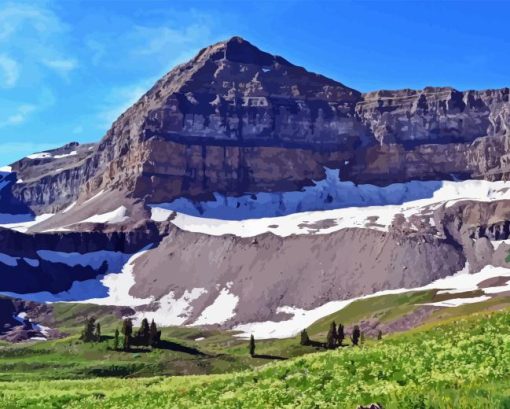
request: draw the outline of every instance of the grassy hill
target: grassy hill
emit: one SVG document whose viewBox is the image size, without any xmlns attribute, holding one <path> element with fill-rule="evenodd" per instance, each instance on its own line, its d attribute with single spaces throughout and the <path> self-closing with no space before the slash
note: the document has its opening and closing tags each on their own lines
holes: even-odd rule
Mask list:
<svg viewBox="0 0 510 409">
<path fill-rule="evenodd" d="M 332 351 L 314 353 L 284 361 L 271 363 L 258 368 L 224 375 L 137 378 L 133 379 L 97 378 L 78 380 L 20 380 L 1 382 L 0 407 L 5 408 L 217 408 L 354 408 L 358 405 L 379 402 L 388 408 L 510 408 L 510 310 L 476 313 L 464 318 L 451 318 L 440 324 L 429 323 L 408 332 L 387 337 L 380 341 L 369 340 L 363 347 L 346 347 Z"/>
</svg>

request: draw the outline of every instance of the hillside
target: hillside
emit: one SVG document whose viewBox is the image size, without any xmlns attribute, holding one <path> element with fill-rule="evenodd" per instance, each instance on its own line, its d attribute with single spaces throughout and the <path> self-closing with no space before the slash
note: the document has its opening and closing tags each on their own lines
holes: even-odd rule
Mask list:
<svg viewBox="0 0 510 409">
<path fill-rule="evenodd" d="M 137 408 L 142 406 L 146 408 L 252 408 L 275 407 L 354 408 L 361 404 L 380 403 L 385 408 L 472 408 L 475 401 L 477 408 L 507 407 L 509 391 L 507 380 L 510 372 L 510 337 L 508 328 L 510 313 L 506 310 L 502 312 L 480 313 L 448 320 L 440 324 L 428 325 L 407 333 L 384 338 L 380 341 L 369 340 L 361 347 L 346 346 L 333 351 L 316 353 L 282 362 L 269 364 L 257 369 L 226 375 L 195 376 L 191 377 L 122 379 L 107 378 L 84 380 L 31 381 L 22 379 L 1 383 L 0 405 L 5 408 Z"/>
</svg>

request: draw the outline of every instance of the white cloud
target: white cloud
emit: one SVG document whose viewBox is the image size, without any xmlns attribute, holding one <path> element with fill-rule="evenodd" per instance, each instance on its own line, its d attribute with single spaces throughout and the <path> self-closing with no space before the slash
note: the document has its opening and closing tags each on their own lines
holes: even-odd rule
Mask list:
<svg viewBox="0 0 510 409">
<path fill-rule="evenodd" d="M 53 32 L 61 32 L 62 26 L 58 18 L 51 12 L 45 9 L 26 4 L 9 3 L 0 9 L 0 41 L 4 40 L 8 40 L 17 35 L 23 31 L 35 31 L 40 34 L 47 34 Z"/>
<path fill-rule="evenodd" d="M 43 60 L 43 64 L 59 73 L 60 74 L 65 75 L 76 68 L 77 68 L 78 64 L 76 60 L 72 59 L 54 59 L 52 60 Z"/>
<path fill-rule="evenodd" d="M 34 4 L 24 3 L 7 3 L 0 8 L 0 48 L 3 52 L 0 57 L 0 81 L 2 78 L 1 73 L 4 72 L 3 79 L 4 86 L 12 87 L 19 84 L 24 84 L 24 81 L 18 81 L 21 74 L 36 78 L 43 78 L 51 71 L 56 72 L 67 80 L 69 73 L 78 66 L 76 59 L 69 55 L 66 45 L 67 36 L 70 28 L 44 3 L 39 2 Z M 17 61 L 23 61 L 24 71 L 20 71 Z"/>
<path fill-rule="evenodd" d="M 0 67 L 2 83 L 2 86 L 8 88 L 15 86 L 18 80 L 20 72 L 18 63 L 15 60 L 4 54 L 0 54 Z"/>
<path fill-rule="evenodd" d="M 133 53 L 140 55 L 152 55 L 161 53 L 168 54 L 178 49 L 180 53 L 185 48 L 190 46 L 194 47 L 198 43 L 202 43 L 211 36 L 211 32 L 207 24 L 195 23 L 182 29 L 174 29 L 168 26 L 154 27 L 136 26 L 134 35 L 140 39 L 140 46 L 134 49 Z"/>
<path fill-rule="evenodd" d="M 27 117 L 36 110 L 36 106 L 29 104 L 22 104 L 15 109 L 15 112 L 7 116 L 4 120 L 0 120 L 0 127 L 12 125 L 18 125 L 26 121 Z"/>
<path fill-rule="evenodd" d="M 54 95 L 51 89 L 43 87 L 38 92 L 32 102 L 28 103 L 14 103 L 8 100 L 4 100 L 0 99 L 0 128 L 11 126 L 19 125 L 27 121 L 34 112 L 43 110 L 55 104 L 56 100 Z"/>
<path fill-rule="evenodd" d="M 147 91 L 157 80 L 151 78 L 132 85 L 130 85 L 113 89 L 106 102 L 102 107 L 97 115 L 101 122 L 101 127 L 108 127 L 124 112 L 142 97 Z"/>
</svg>

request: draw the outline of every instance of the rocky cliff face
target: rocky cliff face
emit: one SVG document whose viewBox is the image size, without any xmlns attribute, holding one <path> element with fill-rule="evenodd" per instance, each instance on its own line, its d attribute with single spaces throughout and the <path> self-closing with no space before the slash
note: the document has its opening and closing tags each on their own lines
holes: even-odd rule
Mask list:
<svg viewBox="0 0 510 409">
<path fill-rule="evenodd" d="M 510 179 L 510 112 L 509 89 L 461 92 L 450 88 L 426 88 L 422 90 L 378 91 L 364 94 L 263 51 L 238 36 L 203 49 L 196 57 L 166 74 L 143 97 L 117 119 L 99 143 L 86 145 L 70 144 L 58 149 L 32 155 L 0 170 L 0 223 L 18 231 L 0 229 L 0 272 L 4 277 L 0 291 L 20 292 L 67 291 L 77 282 L 93 280 L 128 267 L 124 280 L 135 280 L 129 294 L 123 294 L 129 302 L 181 300 L 194 304 L 175 319 L 194 323 L 224 292 L 242 299 L 229 323 L 278 318 L 278 307 L 284 305 L 310 309 L 329 301 L 392 288 L 419 286 L 461 270 L 467 260 L 473 273 L 488 264 L 507 266 L 505 253 L 510 247 L 491 243 L 509 238 L 510 231 L 506 184 L 486 196 L 495 203 L 459 202 L 463 192 L 456 192 L 454 205 L 441 198 L 424 206 L 402 203 L 433 197 L 444 180 L 484 179 L 494 181 Z M 214 232 L 228 226 L 229 220 L 193 220 L 180 231 L 172 221 L 176 214 L 151 222 L 151 205 L 186 198 L 200 209 L 200 202 L 216 207 L 238 195 L 251 196 L 250 202 L 279 203 L 260 192 L 288 192 L 288 202 L 299 189 L 325 178 L 325 167 L 339 170 L 341 180 L 366 185 L 349 214 L 302 220 L 308 234 L 254 234 L 249 237 L 200 233 L 200 227 L 206 225 Z M 408 194 L 408 186 L 390 187 L 382 195 L 376 186 L 418 180 L 437 181 L 437 186 Z M 338 191 L 331 196 L 318 185 L 315 192 L 326 204 L 347 203 Z M 127 265 L 128 258 L 150 244 L 154 247 L 135 263 Z M 58 213 L 45 221 L 31 219 L 44 213 Z M 408 199 L 386 200 L 391 192 Z M 403 206 L 385 214 L 387 204 Z M 278 219 L 269 226 L 278 229 Z M 375 206 L 370 212 L 358 209 Z"/>
<path fill-rule="evenodd" d="M 461 92 L 450 88 L 426 88 L 422 90 L 379 91 L 363 94 L 329 78 L 309 72 L 281 58 L 264 52 L 238 36 L 204 49 L 192 60 L 175 68 L 158 81 L 145 95 L 116 121 L 98 145 L 76 149 L 72 146 L 62 148 L 65 153 L 77 151 L 77 155 L 67 159 L 64 167 L 55 162 L 51 174 L 38 174 L 34 184 L 24 181 L 23 174 L 38 173 L 41 159 L 20 161 L 14 169 L 25 183 L 12 189 L 14 197 L 38 213 L 59 209 L 75 200 L 80 194 L 86 198 L 103 189 L 113 189 L 148 202 L 169 201 L 180 196 L 201 197 L 215 191 L 236 195 L 251 191 L 281 191 L 297 189 L 324 176 L 323 166 L 341 169 L 341 178 L 359 183 L 387 184 L 414 179 L 486 178 L 492 180 L 506 179 L 509 174 L 508 162 L 510 115 L 509 89 Z"/>
</svg>

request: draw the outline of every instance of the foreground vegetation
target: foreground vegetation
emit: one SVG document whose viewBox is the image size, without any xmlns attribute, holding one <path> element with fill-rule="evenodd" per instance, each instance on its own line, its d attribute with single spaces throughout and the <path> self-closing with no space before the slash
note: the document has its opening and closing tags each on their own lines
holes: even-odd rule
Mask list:
<svg viewBox="0 0 510 409">
<path fill-rule="evenodd" d="M 426 325 L 418 329 L 378 341 L 370 340 L 362 347 L 346 347 L 331 351 L 315 353 L 285 361 L 272 363 L 259 368 L 226 375 L 116 379 L 112 378 L 77 380 L 1 382 L 0 407 L 5 408 L 262 408 L 270 407 L 301 408 L 354 408 L 358 405 L 379 402 L 386 408 L 510 408 L 510 311 L 501 312 L 476 314 L 467 318 L 453 319 L 440 325 Z"/>
</svg>

